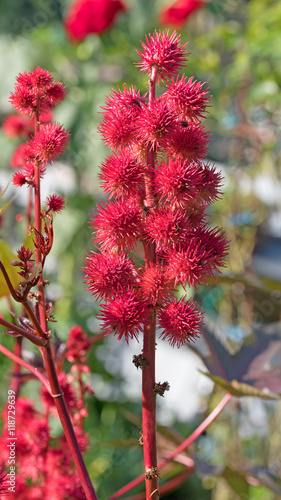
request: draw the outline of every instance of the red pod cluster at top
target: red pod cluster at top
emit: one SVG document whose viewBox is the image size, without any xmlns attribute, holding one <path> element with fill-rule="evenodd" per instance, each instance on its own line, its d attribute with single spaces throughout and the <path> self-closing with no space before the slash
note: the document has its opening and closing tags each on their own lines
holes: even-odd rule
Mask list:
<svg viewBox="0 0 281 500">
<path fill-rule="evenodd" d="M 209 205 L 219 197 L 222 180 L 220 173 L 205 160 L 209 137 L 202 123 L 210 100 L 208 89 L 205 84 L 179 74 L 186 62 L 185 45 L 180 45 L 180 37 L 175 33 L 155 31 L 154 35 L 149 35 L 138 52 L 141 59 L 137 66 L 160 85 L 159 95 L 149 99 L 134 87 L 125 86 L 112 91 L 102 109 L 103 119 L 99 128 L 105 142 L 113 151 L 102 163 L 100 176 L 104 190 L 111 197 L 108 202 L 99 206 L 90 223 L 93 229 L 93 240 L 100 248 L 99 252 L 93 252 L 86 258 L 85 278 L 89 291 L 104 302 L 99 315 L 106 333 L 116 335 L 119 341 L 123 336 L 127 342 L 138 335 L 145 325 L 149 310 L 156 309 L 158 324 L 162 330 L 161 337 L 178 347 L 198 336 L 201 332 L 202 314 L 194 301 L 174 297 L 175 288 L 179 283 L 184 287 L 201 285 L 216 274 L 224 263 L 228 245 L 224 235 L 219 228 L 212 228 L 208 225 L 206 211 Z M 150 244 L 154 245 L 156 256 L 155 262 L 146 261 L 145 265 L 138 265 L 131 253 L 141 241 L 145 247 Z M 151 194 L 149 202 L 147 185 Z"/>
</svg>

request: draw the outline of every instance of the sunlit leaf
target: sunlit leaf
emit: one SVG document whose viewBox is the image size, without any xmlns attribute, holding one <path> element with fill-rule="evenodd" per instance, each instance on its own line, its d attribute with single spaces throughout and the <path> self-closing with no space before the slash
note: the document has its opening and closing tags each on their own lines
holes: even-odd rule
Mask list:
<svg viewBox="0 0 281 500">
<path fill-rule="evenodd" d="M 5 187 L 0 193 L 0 200 L 1 200 L 8 188 L 9 184 L 9 182 Z"/>
<path fill-rule="evenodd" d="M 18 273 L 18 268 L 11 265 L 11 262 L 18 258 L 13 252 L 7 243 L 0 239 L 0 259 L 6 270 L 8 274 L 12 284 L 14 288 L 17 288 L 19 283 L 21 279 Z M 0 297 L 2 297 L 10 294 L 9 290 L 3 275 L 0 270 Z"/>
<path fill-rule="evenodd" d="M 232 285 L 236 283 L 240 283 L 244 285 L 248 288 L 261 292 L 267 292 L 269 293 L 273 291 L 281 291 L 281 283 L 270 278 L 264 277 L 257 277 L 256 275 L 248 274 L 241 275 L 237 274 L 230 274 L 224 273 L 226 274 L 216 276 L 216 279 L 208 279 L 208 284 L 217 284 L 219 283 Z"/>
<path fill-rule="evenodd" d="M 0 206 L 0 215 L 9 207 L 16 197 L 15 194 L 12 198 L 3 205 Z M 8 183 L 4 189 L 0 192 L 0 199 L 1 201 L 3 197 L 7 190 L 9 186 L 9 181 Z"/>
<path fill-rule="evenodd" d="M 206 372 L 200 370 L 201 372 L 212 380 L 221 387 L 235 396 L 239 397 L 242 396 L 248 396 L 257 397 L 268 400 L 274 400 L 278 398 L 278 394 L 269 394 L 260 390 L 259 390 L 252 386 L 244 383 L 239 382 L 236 380 L 229 382 L 225 381 L 222 377 L 212 375 Z"/>
<path fill-rule="evenodd" d="M 222 475 L 229 485 L 239 496 L 242 500 L 243 500 L 248 497 L 249 489 L 249 485 L 244 475 L 240 471 L 234 470 L 228 467 L 226 467 L 223 472 Z"/>
</svg>

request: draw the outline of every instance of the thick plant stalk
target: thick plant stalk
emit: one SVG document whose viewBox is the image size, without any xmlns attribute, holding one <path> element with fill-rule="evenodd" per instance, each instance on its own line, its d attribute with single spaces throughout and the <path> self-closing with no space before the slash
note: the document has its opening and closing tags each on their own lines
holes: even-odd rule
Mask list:
<svg viewBox="0 0 281 500">
<path fill-rule="evenodd" d="M 160 492 L 161 496 L 165 495 L 173 491 L 177 488 L 193 473 L 193 469 L 188 469 L 176 476 L 172 479 L 168 481 L 162 486 L 161 485 Z M 145 495 L 144 493 L 140 493 L 126 498 L 126 500 L 145 500 Z"/>
<path fill-rule="evenodd" d="M 143 356 L 145 360 L 142 371 L 142 397 L 143 445 L 145 472 L 146 494 L 146 498 L 155 500 L 159 498 L 158 483 L 157 454 L 156 456 L 156 393 L 154 392 L 155 384 L 155 337 L 156 317 L 154 311 L 150 313 L 150 325 L 144 329 Z"/>
<path fill-rule="evenodd" d="M 156 310 L 151 310 L 149 314 L 149 320 L 148 325 L 144 329 L 143 352 L 144 362 L 142 370 L 142 403 L 143 441 L 143 447 L 145 471 L 146 495 L 147 500 L 159 500 L 157 459 L 156 436 L 156 405 L 155 380 L 155 352 L 156 324 Z M 145 185 L 146 189 L 146 203 L 148 208 L 154 207 L 154 201 L 152 193 L 152 180 L 155 158 L 155 153 L 147 147 L 147 167 L 148 173 Z M 155 244 L 150 243 L 145 246 L 145 265 L 148 266 L 156 261 L 155 248 Z M 150 81 L 149 100 L 150 107 L 155 98 L 155 90 L 157 69 L 153 67 Z"/>
<path fill-rule="evenodd" d="M 35 163 L 35 174 L 34 197 L 35 223 L 35 228 L 40 235 L 42 230 L 41 211 L 40 172 L 40 165 L 37 160 Z M 38 282 L 38 308 L 39 312 L 40 324 L 44 332 L 47 332 L 46 310 L 45 305 L 45 298 L 43 284 L 43 269 Z M 37 100 L 37 105 L 35 117 L 35 137 L 39 130 L 40 124 L 39 120 L 40 114 L 40 109 L 39 96 Z M 42 257 L 41 253 L 40 248 L 36 247 L 36 265 L 42 265 Z"/>
</svg>

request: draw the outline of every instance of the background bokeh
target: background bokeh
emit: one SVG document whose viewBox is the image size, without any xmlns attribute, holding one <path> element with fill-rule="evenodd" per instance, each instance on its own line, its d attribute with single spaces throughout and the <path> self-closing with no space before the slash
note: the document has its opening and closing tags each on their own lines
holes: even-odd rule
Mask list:
<svg viewBox="0 0 281 500">
<path fill-rule="evenodd" d="M 213 133 L 207 158 L 221 169 L 225 178 L 224 197 L 211 207 L 212 224 L 222 226 L 231 242 L 227 267 L 216 282 L 201 288 L 196 296 L 206 312 L 206 340 L 225 360 L 226 380 L 242 380 L 240 369 L 244 346 L 251 348 L 258 370 L 246 380 L 256 388 L 281 393 L 280 349 L 281 231 L 280 140 L 281 114 L 281 2 L 277 0 L 209 0 L 177 24 L 183 42 L 188 41 L 189 61 L 183 72 L 207 84 L 213 97 L 207 120 L 207 129 Z M 98 306 L 90 295 L 84 291 L 82 268 L 86 253 L 92 250 L 91 231 L 87 223 L 94 207 L 104 196 L 99 184 L 98 169 L 103 157 L 108 154 L 97 131 L 100 107 L 111 89 L 124 84 L 135 85 L 146 93 L 146 77 L 133 65 L 138 59 L 136 51 L 147 33 L 163 27 L 173 29 L 177 23 L 160 25 L 160 14 L 171 2 L 160 0 L 125 0 L 126 10 L 120 11 L 108 29 L 98 34 L 91 34 L 79 42 L 70 42 L 63 25 L 71 2 L 67 0 L 0 0 L 0 120 L 10 114 L 9 94 L 19 72 L 42 66 L 67 87 L 68 97 L 55 111 L 55 120 L 71 131 L 71 144 L 63 159 L 49 167 L 43 186 L 43 199 L 54 192 L 66 196 L 66 208 L 55 220 L 55 245 L 46 267 L 49 283 L 48 294 L 55 304 L 54 330 L 63 342 L 71 325 L 80 324 L 91 335 L 97 334 L 99 326 L 95 316 Z M 280 497 L 280 417 L 280 403 L 249 397 L 232 400 L 216 423 L 198 440 L 191 452 L 196 459 L 197 473 L 166 498 L 181 500 L 185 498 L 223 500 L 250 499 L 274 500 Z M 142 471 L 142 454 L 138 442 L 140 427 L 140 375 L 131 364 L 131 357 L 142 349 L 136 345 L 127 346 L 110 338 L 96 343 L 91 352 L 92 389 L 97 393 L 88 400 L 89 416 L 86 429 L 91 433 L 91 448 L 86 458 L 99 498 L 103 500 Z M 159 440 L 161 447 L 169 449 L 186 437 L 223 396 L 224 391 L 198 372 L 198 367 L 207 370 L 202 361 L 188 347 L 180 351 L 158 345 L 157 358 L 159 380 L 169 380 L 171 389 L 159 406 Z M 15 188 L 11 183 L 10 157 L 19 141 L 9 138 L 0 130 L 0 182 L 2 190 L 9 182 L 3 201 L 16 197 L 1 219 L 1 237 L 15 250 L 19 247 L 25 230 L 24 220 L 16 224 L 16 216 L 23 211 L 27 188 Z M 10 361 L 0 356 L 1 397 L 4 405 L 10 370 Z M 29 382 L 22 391 L 36 396 L 37 382 Z M 170 478 L 185 467 L 178 463 L 166 471 Z M 0 302 L 1 312 L 7 312 L 8 307 L 4 296 Z M 197 351 L 206 362 L 204 346 L 198 345 Z M 13 341 L 3 336 L 2 342 L 11 348 Z M 209 362 L 208 368 L 214 375 L 218 373 Z"/>
</svg>

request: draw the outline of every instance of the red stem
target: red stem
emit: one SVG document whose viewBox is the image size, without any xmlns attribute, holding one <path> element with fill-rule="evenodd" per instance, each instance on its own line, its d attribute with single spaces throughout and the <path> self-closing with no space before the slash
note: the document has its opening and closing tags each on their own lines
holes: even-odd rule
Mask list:
<svg viewBox="0 0 281 500">
<path fill-rule="evenodd" d="M 145 472 L 146 494 L 146 500 L 159 500 L 157 458 L 156 435 L 156 393 L 154 392 L 155 386 L 155 349 L 156 327 L 156 310 L 150 310 L 148 320 L 148 325 L 144 327 L 143 348 L 143 356 L 145 361 L 142 370 L 142 405 L 143 447 Z M 155 204 L 152 189 L 152 183 L 155 160 L 155 151 L 147 148 L 147 175 L 145 180 L 146 196 L 146 205 L 152 208 Z M 155 244 L 149 243 L 144 245 L 146 267 L 152 263 L 156 263 Z M 151 107 L 155 97 L 155 89 L 156 83 L 157 67 L 152 69 L 150 82 L 149 99 L 149 107 Z"/>
<path fill-rule="evenodd" d="M 22 302 L 22 298 L 18 292 L 14 289 L 7 272 L 1 260 L 0 262 L 0 268 L 7 285 L 9 289 L 10 293 L 14 300 L 18 302 Z"/>
<path fill-rule="evenodd" d="M 34 196 L 35 223 L 35 228 L 40 235 L 42 230 L 41 209 L 41 203 L 40 180 L 40 164 L 37 160 L 35 163 Z M 38 283 L 38 306 L 40 322 L 42 328 L 45 333 L 47 329 L 45 299 L 43 283 L 43 269 Z M 38 132 L 40 126 L 39 121 L 40 111 L 40 107 L 39 96 L 37 100 L 37 105 L 35 119 L 35 137 Z M 40 249 L 36 246 L 36 261 L 37 265 L 42 263 L 42 257 Z"/>
<path fill-rule="evenodd" d="M 53 397 L 64 432 L 76 469 L 78 473 L 85 493 L 88 500 L 98 500 L 84 461 L 72 424 L 62 391 L 59 384 L 57 376 L 56 367 L 54 361 L 52 347 L 49 339 L 46 347 L 41 349 L 46 368 L 47 376 L 51 389 L 51 394 Z"/>
<path fill-rule="evenodd" d="M 217 406 L 203 422 L 196 428 L 194 432 L 165 459 L 160 462 L 158 468 L 159 470 L 176 457 L 180 453 L 190 446 L 207 428 L 220 413 L 232 397 L 233 394 L 227 393 L 221 401 Z M 108 500 L 115 500 L 119 498 L 127 493 L 132 489 L 142 483 L 145 478 L 143 474 L 126 485 L 114 493 Z"/>
<path fill-rule="evenodd" d="M 15 399 L 18 399 L 20 393 L 20 389 L 22 381 L 21 374 L 21 365 L 16 361 L 14 361 L 13 364 L 11 381 L 10 385 L 10 389 L 14 391 L 15 397 Z M 18 337 L 15 342 L 13 348 L 13 350 L 14 354 L 20 358 L 22 357 L 22 337 Z M 10 295 L 8 295 L 7 298 L 8 303 L 10 312 L 13 313 L 12 320 L 12 324 L 15 324 L 15 317 L 14 315 L 15 313 L 13 305 L 13 302 Z"/>
<path fill-rule="evenodd" d="M 155 500 L 159 498 L 158 485 L 157 455 L 156 444 L 156 393 L 154 392 L 155 386 L 155 342 L 156 320 L 156 314 L 153 310 L 150 314 L 149 325 L 144 329 L 143 352 L 143 356 L 145 360 L 142 371 L 142 420 L 143 432 L 142 436 L 146 481 L 146 496 L 147 500 L 151 499 Z"/>
</svg>

